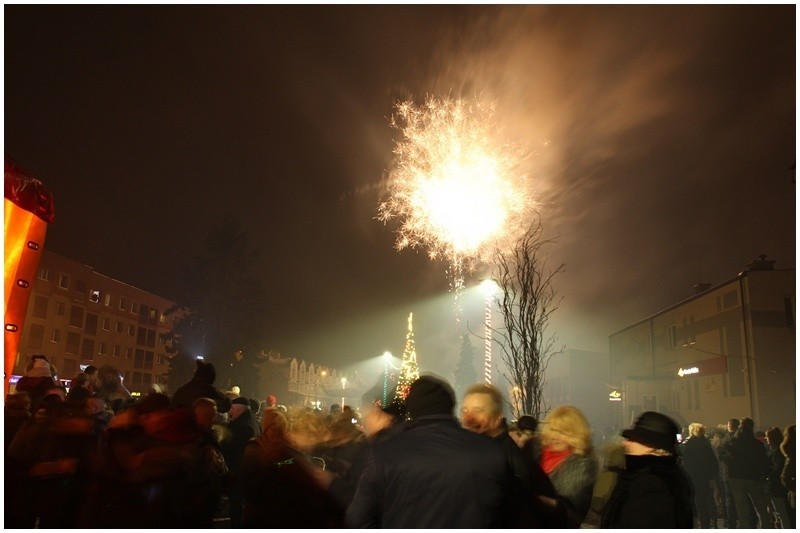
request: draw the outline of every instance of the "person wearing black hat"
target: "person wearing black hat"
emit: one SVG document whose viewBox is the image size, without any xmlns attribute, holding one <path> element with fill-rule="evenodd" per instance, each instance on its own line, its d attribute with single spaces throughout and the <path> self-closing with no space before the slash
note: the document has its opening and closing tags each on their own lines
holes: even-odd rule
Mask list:
<svg viewBox="0 0 800 533">
<path fill-rule="evenodd" d="M 251 411 L 249 399 L 241 396 L 231 400 L 231 406 L 228 414 L 230 419 L 228 423 L 226 435 L 221 442 L 222 453 L 232 479 L 229 495 L 230 523 L 233 528 L 242 526 L 242 517 L 244 506 L 244 497 L 242 488 L 239 482 L 239 468 L 246 446 L 251 439 L 256 438 L 261 434 L 260 425 Z"/>
<path fill-rule="evenodd" d="M 685 528 L 690 529 L 694 527 L 693 489 L 690 479 L 677 462 L 676 452 L 677 438 L 680 428 L 672 419 L 660 413 L 650 411 L 642 414 L 636 421 L 633 427 L 622 432 L 625 449 L 625 464 L 601 517 L 600 528 Z"/>
<path fill-rule="evenodd" d="M 462 428 L 453 415 L 455 401 L 453 389 L 447 382 L 433 376 L 422 376 L 412 383 L 405 401 L 411 421 L 404 423 L 403 431 L 375 445 L 347 514 L 347 527 L 416 528 L 470 528 L 505 527 L 508 515 L 503 505 L 509 498 L 512 480 L 502 446 L 495 441 Z"/>
</svg>

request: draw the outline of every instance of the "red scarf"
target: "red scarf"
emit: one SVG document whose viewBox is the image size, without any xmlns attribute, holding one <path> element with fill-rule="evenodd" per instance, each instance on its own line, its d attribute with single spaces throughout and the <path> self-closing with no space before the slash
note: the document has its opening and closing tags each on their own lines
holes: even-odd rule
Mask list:
<svg viewBox="0 0 800 533">
<path fill-rule="evenodd" d="M 540 465 L 546 474 L 550 474 L 568 457 L 573 453 L 568 449 L 561 452 L 556 452 L 552 451 L 548 448 L 544 448 L 540 460 Z"/>
</svg>

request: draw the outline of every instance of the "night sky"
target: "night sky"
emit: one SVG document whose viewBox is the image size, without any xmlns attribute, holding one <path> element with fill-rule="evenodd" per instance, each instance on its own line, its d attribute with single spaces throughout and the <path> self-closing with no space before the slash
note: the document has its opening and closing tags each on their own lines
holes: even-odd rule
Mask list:
<svg viewBox="0 0 800 533">
<path fill-rule="evenodd" d="M 607 336 L 693 294 L 694 283 L 725 283 L 761 253 L 776 261 L 776 268 L 795 268 L 796 10 L 794 4 L 773 6 L 294 6 L 5 6 L 5 154 L 46 184 L 55 197 L 56 220 L 48 229 L 45 247 L 127 283 L 172 299 L 187 256 L 200 253 L 203 233 L 226 213 L 236 212 L 266 253 L 261 271 L 271 300 L 263 348 L 339 367 L 372 360 L 387 350 L 402 355 L 407 315 L 413 311 L 420 368 L 446 375 L 456 364 L 460 333 L 481 331 L 481 298 L 475 290 L 466 293 L 460 322 L 456 322 L 445 263 L 428 260 L 424 250 L 395 252 L 395 227 L 375 220 L 398 133 L 388 123 L 398 100 L 422 102 L 426 95 L 493 99 L 507 132 L 532 150 L 528 170 L 547 236 L 555 238 L 549 261 L 567 265 L 556 284 L 563 301 L 551 329 L 568 348 L 608 351 Z"/>
</svg>

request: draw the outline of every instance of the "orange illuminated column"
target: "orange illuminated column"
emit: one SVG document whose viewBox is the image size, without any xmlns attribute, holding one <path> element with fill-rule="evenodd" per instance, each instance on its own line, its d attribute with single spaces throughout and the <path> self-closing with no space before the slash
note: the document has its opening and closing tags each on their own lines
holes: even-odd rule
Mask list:
<svg viewBox="0 0 800 533">
<path fill-rule="evenodd" d="M 4 190 L 4 273 L 5 277 L 4 310 L 4 395 L 8 393 L 9 381 L 18 351 L 20 337 L 23 327 L 31 292 L 43 249 L 47 225 L 54 220 L 54 209 L 52 195 L 40 181 L 32 177 L 7 157 L 5 161 Z"/>
</svg>

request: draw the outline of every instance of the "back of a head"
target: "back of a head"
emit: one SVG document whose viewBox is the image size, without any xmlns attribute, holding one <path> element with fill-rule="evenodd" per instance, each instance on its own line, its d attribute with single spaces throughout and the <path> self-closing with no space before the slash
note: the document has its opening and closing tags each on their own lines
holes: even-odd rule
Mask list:
<svg viewBox="0 0 800 533">
<path fill-rule="evenodd" d="M 283 441 L 288 430 L 288 421 L 285 415 L 280 410 L 274 409 L 269 409 L 264 412 L 261 422 L 262 434 L 274 442 L 281 442 Z"/>
<path fill-rule="evenodd" d="M 705 427 L 702 423 L 694 422 L 689 425 L 689 432 L 690 436 L 697 437 L 704 437 L 706 433 Z"/>
<path fill-rule="evenodd" d="M 753 435 L 755 426 L 753 420 L 749 418 L 743 418 L 739 427 L 739 432 L 746 434 Z"/>
<path fill-rule="evenodd" d="M 432 375 L 423 375 L 411 384 L 406 400 L 406 407 L 412 420 L 425 416 L 448 415 L 452 416 L 455 403 L 455 396 L 452 387 L 444 380 Z"/>
<path fill-rule="evenodd" d="M 200 360 L 196 360 L 197 367 L 195 373 L 195 378 L 199 381 L 206 384 L 211 385 L 215 382 L 216 377 L 216 373 L 215 368 L 212 363 L 206 363 Z"/>
<path fill-rule="evenodd" d="M 783 439 L 783 432 L 780 428 L 776 427 L 770 427 L 766 433 L 766 438 L 769 445 L 774 448 L 779 446 Z"/>
<path fill-rule="evenodd" d="M 536 432 L 538 425 L 538 421 L 532 415 L 527 414 L 520 416 L 515 425 L 518 431 L 529 431 Z"/>
<path fill-rule="evenodd" d="M 143 397 L 134 404 L 135 412 L 140 415 L 149 414 L 158 411 L 169 409 L 171 406 L 171 402 L 168 396 L 162 393 L 152 393 Z"/>
</svg>

